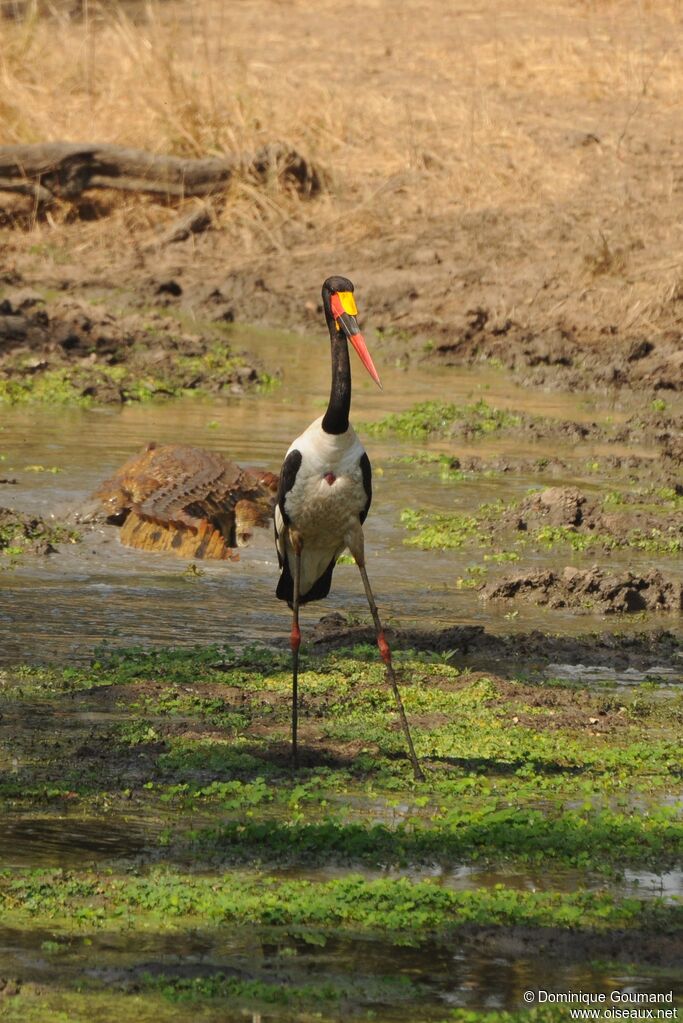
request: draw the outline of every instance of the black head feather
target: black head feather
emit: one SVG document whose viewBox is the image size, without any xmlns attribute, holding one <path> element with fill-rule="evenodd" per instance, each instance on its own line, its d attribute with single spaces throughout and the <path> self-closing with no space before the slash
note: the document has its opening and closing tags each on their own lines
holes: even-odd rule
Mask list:
<svg viewBox="0 0 683 1023">
<path fill-rule="evenodd" d="M 354 292 L 354 285 L 350 280 L 342 276 L 331 276 L 323 282 L 322 291 L 323 299 L 328 298 L 333 292 Z"/>
</svg>

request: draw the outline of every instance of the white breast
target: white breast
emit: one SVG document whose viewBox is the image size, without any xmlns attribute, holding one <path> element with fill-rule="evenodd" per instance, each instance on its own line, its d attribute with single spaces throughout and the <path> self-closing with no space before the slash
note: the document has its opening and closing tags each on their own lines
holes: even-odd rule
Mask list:
<svg viewBox="0 0 683 1023">
<path fill-rule="evenodd" d="M 325 570 L 333 557 L 339 556 L 359 526 L 359 517 L 367 502 L 360 463 L 364 449 L 351 426 L 341 435 L 326 434 L 322 429 L 320 416 L 288 449 L 301 451 L 302 461 L 293 486 L 286 496 L 284 506 L 292 527 L 299 532 L 303 540 L 301 592 L 305 592 Z M 336 478 L 331 485 L 324 477 L 330 473 Z"/>
</svg>

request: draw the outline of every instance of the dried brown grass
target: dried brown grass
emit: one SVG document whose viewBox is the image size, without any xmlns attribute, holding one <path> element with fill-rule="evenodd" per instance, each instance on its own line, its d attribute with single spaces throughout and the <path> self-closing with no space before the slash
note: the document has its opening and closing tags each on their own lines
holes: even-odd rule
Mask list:
<svg viewBox="0 0 683 1023">
<path fill-rule="evenodd" d="M 276 188 L 258 190 L 245 181 L 236 184 L 221 215 L 227 263 L 245 267 L 268 258 L 295 265 L 336 253 L 366 252 L 368 265 L 408 263 L 415 248 L 432 245 L 444 253 L 467 294 L 486 286 L 499 315 L 569 317 L 580 326 L 597 321 L 651 330 L 676 317 L 683 271 L 680 207 L 683 73 L 680 0 L 566 0 L 550 4 L 537 0 L 482 0 L 462 8 L 446 0 L 367 0 L 340 6 L 332 0 L 199 0 L 195 3 L 101 4 L 83 2 L 77 18 L 54 6 L 47 16 L 30 3 L 21 18 L 0 20 L 0 143 L 68 139 L 106 141 L 188 155 L 249 151 L 280 138 L 329 171 L 329 187 L 314 206 Z M 35 224 L 33 238 L 68 247 L 70 260 L 88 253 L 97 265 L 129 255 L 132 240 L 171 214 L 153 203 L 117 200 L 109 222 L 69 227 L 53 212 L 51 223 Z"/>
</svg>

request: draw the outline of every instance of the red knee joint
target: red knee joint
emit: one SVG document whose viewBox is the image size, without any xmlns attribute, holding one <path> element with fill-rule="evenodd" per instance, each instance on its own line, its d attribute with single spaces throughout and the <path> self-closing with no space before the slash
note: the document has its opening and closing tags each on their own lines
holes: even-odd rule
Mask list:
<svg viewBox="0 0 683 1023">
<path fill-rule="evenodd" d="M 377 644 L 381 657 L 385 664 L 391 664 L 391 652 L 388 644 L 385 639 L 383 631 L 380 631 L 377 638 Z"/>
<path fill-rule="evenodd" d="M 294 624 L 291 630 L 290 644 L 292 651 L 296 651 L 300 648 L 301 636 L 300 630 L 298 625 Z"/>
</svg>

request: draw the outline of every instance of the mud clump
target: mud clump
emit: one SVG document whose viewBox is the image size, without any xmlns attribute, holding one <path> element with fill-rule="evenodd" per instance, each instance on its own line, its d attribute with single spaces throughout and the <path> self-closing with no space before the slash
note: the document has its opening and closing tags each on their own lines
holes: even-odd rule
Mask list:
<svg viewBox="0 0 683 1023">
<path fill-rule="evenodd" d="M 609 547 L 628 544 L 629 538 L 654 532 L 659 535 L 666 525 L 666 535 L 674 539 L 683 533 L 683 511 L 675 507 L 669 509 L 664 516 L 655 496 L 637 492 L 617 494 L 618 504 L 613 505 L 587 495 L 577 487 L 562 487 L 550 487 L 526 497 L 519 504 L 509 507 L 500 519 L 498 526 L 542 537 L 542 531 L 557 531 L 565 535 L 575 534 L 594 537 Z M 677 487 L 672 489 L 672 494 L 678 494 Z M 656 503 L 648 505 L 648 501 Z"/>
<path fill-rule="evenodd" d="M 39 400 L 65 404 L 73 402 L 121 403 L 199 391 L 214 394 L 236 394 L 267 379 L 250 355 L 234 352 L 222 335 L 184 332 L 168 317 L 160 313 L 119 316 L 99 306 L 66 298 L 46 304 L 37 293 L 23 291 L 3 300 L 0 307 L 0 402 L 18 403 Z"/>
<path fill-rule="evenodd" d="M 683 435 L 675 438 L 672 438 L 664 443 L 661 449 L 662 458 L 672 463 L 677 466 L 683 465 Z"/>
<path fill-rule="evenodd" d="M 647 611 L 657 611 L 673 613 L 683 611 L 683 583 L 669 578 L 656 569 L 639 576 L 631 572 L 611 573 L 595 566 L 586 570 L 568 566 L 561 572 L 542 569 L 516 575 L 484 586 L 480 595 L 487 600 L 522 600 L 556 609 L 572 608 L 609 613 L 629 613 Z"/>
<path fill-rule="evenodd" d="M 79 534 L 59 524 L 51 524 L 39 517 L 18 512 L 12 509 L 2 507 L 0 511 L 0 554 L 10 557 L 16 557 L 24 554 L 45 555 L 55 553 L 57 544 L 65 542 L 77 542 Z"/>
<path fill-rule="evenodd" d="M 519 506 L 508 514 L 508 524 L 521 531 L 529 531 L 546 525 L 576 529 L 596 529 L 603 524 L 603 519 L 596 506 L 577 487 L 550 487 L 539 493 L 535 493 L 524 499 Z"/>
</svg>

